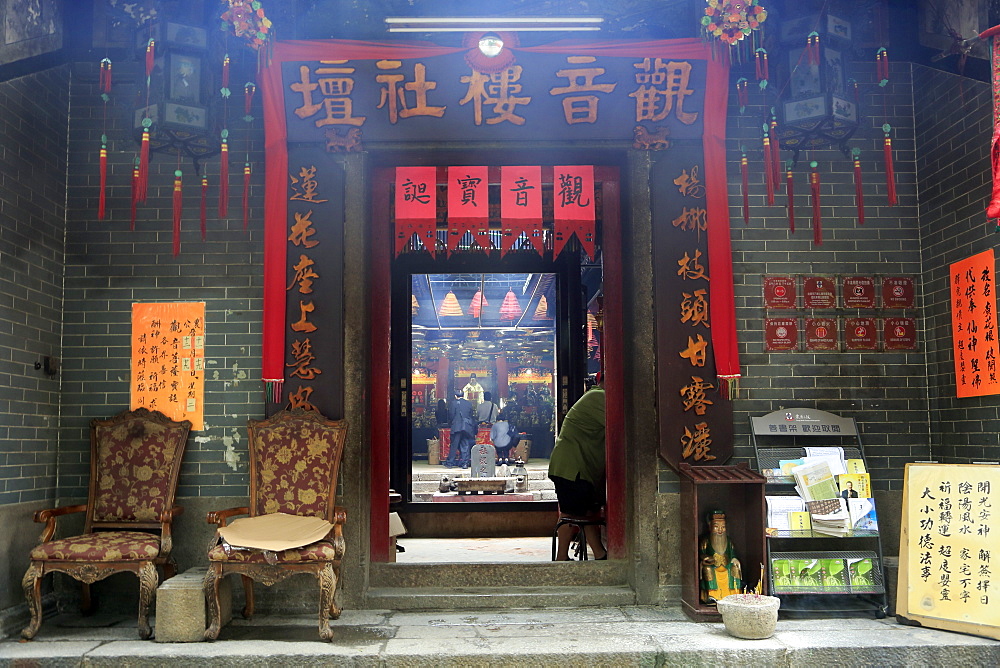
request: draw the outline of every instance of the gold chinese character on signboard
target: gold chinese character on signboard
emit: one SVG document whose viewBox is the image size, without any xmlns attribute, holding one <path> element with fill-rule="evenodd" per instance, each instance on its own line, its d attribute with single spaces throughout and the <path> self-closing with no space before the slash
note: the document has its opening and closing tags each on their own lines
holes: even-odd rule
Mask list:
<svg viewBox="0 0 1000 668">
<path fill-rule="evenodd" d="M 678 190 L 682 196 L 688 196 L 696 198 L 703 198 L 705 195 L 705 187 L 701 182 L 699 176 L 699 165 L 693 165 L 689 174 L 687 170 L 682 169 L 681 175 L 674 179 L 673 183 L 678 186 Z"/>
<path fill-rule="evenodd" d="M 300 311 L 300 319 L 290 325 L 291 329 L 298 332 L 311 332 L 316 331 L 317 326 L 307 320 L 307 315 L 315 310 L 315 306 L 311 301 L 309 302 L 299 301 Z"/>
<path fill-rule="evenodd" d="M 295 224 L 291 228 L 291 233 L 288 238 L 288 241 L 297 246 L 303 246 L 307 248 L 312 248 L 319 244 L 318 241 L 309 239 L 316 231 L 312 228 L 313 222 L 310 217 L 314 211 L 310 210 L 306 214 L 294 213 Z"/>
<path fill-rule="evenodd" d="M 323 373 L 321 369 L 311 366 L 316 358 L 312 351 L 311 341 L 308 337 L 301 341 L 292 341 L 292 354 L 295 361 L 290 364 L 286 364 L 286 367 L 293 367 L 293 370 L 289 372 L 289 375 L 308 380 L 312 380 L 317 376 Z"/>
<path fill-rule="evenodd" d="M 305 255 L 300 255 L 299 261 L 293 268 L 296 272 L 291 282 L 285 290 L 290 290 L 297 282 L 299 286 L 298 291 L 302 294 L 309 294 L 313 292 L 312 284 L 314 279 L 318 279 L 319 275 L 314 270 L 314 261 Z"/>
<path fill-rule="evenodd" d="M 694 327 L 700 324 L 710 329 L 708 301 L 705 297 L 708 291 L 704 289 L 698 289 L 692 294 L 686 293 L 682 293 L 684 298 L 681 303 L 681 322 L 685 323 L 690 322 Z"/>
<path fill-rule="evenodd" d="M 700 232 L 707 229 L 707 210 L 703 208 L 690 208 L 684 207 L 681 215 L 676 218 L 671 222 L 673 226 L 684 231 L 695 231 Z"/>
<path fill-rule="evenodd" d="M 703 367 L 706 363 L 708 342 L 704 339 L 702 335 L 698 334 L 696 340 L 689 336 L 687 348 L 679 353 L 681 357 L 689 360 L 691 365 Z"/>
<path fill-rule="evenodd" d="M 684 430 L 684 434 L 681 438 L 682 452 L 682 458 L 687 459 L 693 455 L 695 461 L 708 461 L 716 459 L 716 456 L 710 453 L 712 442 L 710 429 L 707 423 L 703 422 L 694 425 L 694 431 L 685 426 Z"/>
<path fill-rule="evenodd" d="M 680 389 L 680 395 L 682 398 L 685 411 L 694 410 L 695 414 L 700 416 L 705 415 L 708 406 L 714 403 L 706 397 L 706 389 L 714 389 L 714 385 L 705 382 L 701 377 L 691 376 L 691 384 L 685 386 Z"/>
<path fill-rule="evenodd" d="M 549 94 L 554 96 L 563 95 L 562 102 L 565 120 L 568 124 L 587 123 L 595 123 L 598 118 L 598 96 L 590 93 L 602 93 L 607 94 L 613 92 L 617 85 L 616 83 L 595 83 L 593 79 L 606 73 L 606 69 L 599 67 L 588 67 L 586 68 L 572 68 L 557 70 L 556 76 L 567 79 L 569 85 L 550 88 Z M 566 61 L 570 64 L 589 64 L 595 62 L 597 58 L 590 56 L 569 56 Z"/>
<path fill-rule="evenodd" d="M 492 105 L 496 116 L 486 119 L 486 123 L 490 125 L 507 122 L 517 125 L 524 125 L 525 119 L 515 113 L 517 106 L 529 104 L 533 97 L 516 95 L 522 91 L 522 85 L 518 83 L 522 73 L 522 67 L 517 65 L 489 75 L 474 71 L 468 76 L 461 76 L 460 82 L 469 85 L 466 94 L 458 103 L 464 105 L 469 102 L 473 102 L 475 125 L 481 125 L 483 121 L 483 105 Z"/>
<path fill-rule="evenodd" d="M 689 87 L 691 63 L 686 61 L 680 62 L 671 61 L 664 63 L 661 58 L 646 58 L 632 66 L 639 70 L 635 75 L 635 80 L 639 87 L 628 95 L 636 100 L 636 121 L 662 121 L 673 111 L 679 121 L 688 125 L 693 124 L 698 118 L 698 112 L 686 112 L 683 108 L 685 98 L 695 93 Z"/>
<path fill-rule="evenodd" d="M 329 125 L 342 125 L 361 126 L 367 117 L 353 115 L 353 101 L 351 97 L 355 81 L 346 75 L 355 73 L 355 67 L 334 67 L 330 65 L 342 65 L 348 61 L 323 61 L 315 72 L 319 77 L 318 82 L 313 82 L 309 68 L 306 64 L 299 67 L 300 80 L 289 85 L 289 90 L 302 96 L 302 104 L 293 110 L 299 118 L 306 119 L 323 110 L 323 115 L 314 122 L 317 127 Z M 318 102 L 313 95 L 318 92 L 320 97 Z"/>
<path fill-rule="evenodd" d="M 317 203 L 327 202 L 329 200 L 323 199 L 318 199 L 318 183 L 316 179 L 317 168 L 314 166 L 307 168 L 304 166 L 300 168 L 298 177 L 290 173 L 289 176 L 293 193 L 289 199 L 296 200 L 307 201 Z"/>
<path fill-rule="evenodd" d="M 686 280 L 704 279 L 709 282 L 709 278 L 705 273 L 705 268 L 699 261 L 702 254 L 700 250 L 696 249 L 694 257 L 690 257 L 686 251 L 682 259 L 677 261 L 679 268 L 676 274 L 682 277 Z"/>
<path fill-rule="evenodd" d="M 316 407 L 310 403 L 309 399 L 313 391 L 312 386 L 299 386 L 296 392 L 289 394 L 290 409 L 300 409 L 312 411 L 316 410 Z"/>
<path fill-rule="evenodd" d="M 414 80 L 406 83 L 404 73 L 380 74 L 376 76 L 376 81 L 382 84 L 378 109 L 387 108 L 390 123 L 396 124 L 399 118 L 418 116 L 442 117 L 446 109 L 446 106 L 429 106 L 426 94 L 437 87 L 437 82 L 426 80 L 426 66 L 418 62 L 414 66 Z M 397 70 L 402 67 L 402 60 L 381 60 L 376 62 L 376 67 L 382 71 Z M 413 93 L 413 105 L 407 105 L 407 93 Z"/>
</svg>

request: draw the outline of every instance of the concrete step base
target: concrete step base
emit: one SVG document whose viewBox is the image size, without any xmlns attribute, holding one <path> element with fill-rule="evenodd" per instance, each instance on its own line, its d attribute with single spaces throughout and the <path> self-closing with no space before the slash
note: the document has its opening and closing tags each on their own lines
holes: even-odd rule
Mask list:
<svg viewBox="0 0 1000 668">
<path fill-rule="evenodd" d="M 415 588 L 409 587 L 369 589 L 366 596 L 366 607 L 399 610 L 471 610 L 475 609 L 498 610 L 517 608 L 590 607 L 629 605 L 635 604 L 635 592 L 627 586 L 565 586 L 561 587 L 510 587 L 499 589 L 495 587 L 431 587 Z"/>
</svg>

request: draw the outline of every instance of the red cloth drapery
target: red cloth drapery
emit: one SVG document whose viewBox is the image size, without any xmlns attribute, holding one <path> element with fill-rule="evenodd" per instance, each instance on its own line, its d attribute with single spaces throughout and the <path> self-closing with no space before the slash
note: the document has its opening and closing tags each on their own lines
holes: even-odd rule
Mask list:
<svg viewBox="0 0 1000 668">
<path fill-rule="evenodd" d="M 713 59 L 710 45 L 699 39 L 662 41 L 605 42 L 588 44 L 567 40 L 539 46 L 514 48 L 523 52 L 580 55 L 705 60 L 708 72 L 703 116 L 705 129 L 703 136 L 708 225 L 709 267 L 712 277 L 710 299 L 711 330 L 717 373 L 720 377 L 734 378 L 739 376 L 730 240 L 725 154 L 725 133 L 728 90 L 728 64 L 723 58 Z M 265 177 L 265 245 L 262 374 L 264 379 L 281 379 L 284 373 L 286 238 L 287 138 L 281 72 L 282 62 L 304 60 L 370 59 L 425 57 L 463 52 L 466 47 L 441 47 L 432 45 L 323 40 L 275 42 L 269 63 L 262 71 L 261 83 L 263 98 L 267 167 Z"/>
</svg>

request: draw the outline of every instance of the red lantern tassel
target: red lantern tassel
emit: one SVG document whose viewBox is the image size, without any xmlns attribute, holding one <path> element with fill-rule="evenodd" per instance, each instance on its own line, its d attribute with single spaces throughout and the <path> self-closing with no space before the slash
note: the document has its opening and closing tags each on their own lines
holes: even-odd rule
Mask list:
<svg viewBox="0 0 1000 668">
<path fill-rule="evenodd" d="M 818 33 L 814 31 L 809 34 L 807 40 L 807 64 L 812 65 L 819 65 L 820 61 L 819 42 L 820 38 Z"/>
<path fill-rule="evenodd" d="M 180 251 L 181 217 L 183 204 L 182 183 L 182 174 L 181 170 L 177 170 L 173 173 L 175 174 L 173 193 L 173 256 L 177 256 Z"/>
<path fill-rule="evenodd" d="M 768 80 L 769 78 L 769 71 L 768 58 L 766 50 L 762 48 L 758 48 L 755 52 L 755 73 L 757 81 Z"/>
<path fill-rule="evenodd" d="M 148 186 L 149 152 L 150 154 L 149 143 L 149 128 L 148 125 L 143 128 L 140 151 L 139 170 L 137 190 L 137 201 L 143 203 L 146 201 Z M 143 121 L 144 125 L 149 119 Z"/>
<path fill-rule="evenodd" d="M 889 77 L 889 65 L 887 51 L 885 47 L 881 47 L 877 53 L 877 75 L 880 80 L 879 85 L 884 88 L 887 85 Z"/>
<path fill-rule="evenodd" d="M 252 105 L 252 102 L 256 88 L 255 84 L 248 82 L 245 85 L 245 103 L 244 108 L 246 117 L 249 122 L 249 118 Z"/>
<path fill-rule="evenodd" d="M 99 88 L 102 94 L 109 94 L 111 90 L 111 61 L 107 58 L 103 58 L 100 64 Z"/>
<path fill-rule="evenodd" d="M 243 192 L 242 197 L 243 221 L 243 228 L 245 232 L 248 228 L 249 204 L 249 195 L 251 175 L 251 170 L 250 163 L 246 162 L 244 166 Z"/>
<path fill-rule="evenodd" d="M 200 228 L 202 241 L 206 241 L 207 201 L 208 180 L 206 176 L 202 176 L 201 181 L 200 215 Z"/>
<path fill-rule="evenodd" d="M 150 77 L 154 66 L 155 56 L 155 42 L 151 37 L 148 41 L 145 56 L 145 69 L 147 78 Z"/>
<path fill-rule="evenodd" d="M 818 171 L 818 164 L 815 160 L 810 163 L 811 170 L 810 181 L 812 201 L 812 223 L 814 234 L 814 245 L 822 245 L 821 211 L 820 208 L 820 179 Z"/>
<path fill-rule="evenodd" d="M 891 207 L 897 205 L 897 197 L 894 173 L 894 168 L 891 144 L 889 133 L 892 127 L 888 124 L 883 124 L 883 130 L 885 134 L 884 141 L 884 149 L 885 167 L 887 184 L 888 202 Z"/>
<path fill-rule="evenodd" d="M 749 211 L 748 177 L 748 160 L 744 151 L 741 158 L 741 174 L 743 201 L 743 215 L 745 225 L 748 225 L 750 216 Z"/>
<path fill-rule="evenodd" d="M 743 113 L 749 101 L 748 92 L 748 86 L 747 79 L 742 77 L 736 82 L 738 104 L 740 108 L 740 113 Z"/>
<path fill-rule="evenodd" d="M 769 138 L 767 134 L 767 127 L 765 124 L 765 133 L 763 138 L 764 164 L 765 181 L 767 198 L 768 205 L 773 206 L 775 203 L 774 197 L 775 189 L 772 152 Z"/>
<path fill-rule="evenodd" d="M 793 183 L 794 185 L 793 173 L 789 167 L 786 172 L 786 187 L 788 202 L 787 206 L 789 226 L 790 233 L 794 234 L 795 230 L 794 199 Z"/>
<path fill-rule="evenodd" d="M 107 175 L 107 156 L 106 137 L 102 135 L 102 146 L 100 152 L 99 162 L 100 178 L 100 188 L 98 214 L 98 220 L 104 220 L 106 211 L 106 197 Z"/>
<path fill-rule="evenodd" d="M 780 143 L 777 131 L 777 122 L 773 118 L 770 123 L 769 134 L 771 144 L 772 160 L 773 180 L 777 190 L 780 177 L 782 165 L 780 157 Z"/>
<path fill-rule="evenodd" d="M 226 217 L 228 210 L 229 155 L 228 144 L 225 136 L 229 133 L 223 129 L 223 137 L 221 145 L 220 162 L 219 191 L 219 205 L 218 210 L 220 218 Z"/>
<path fill-rule="evenodd" d="M 222 89 L 228 89 L 230 80 L 230 59 L 228 53 L 224 56 L 222 71 Z"/>
<path fill-rule="evenodd" d="M 862 175 L 859 157 L 860 149 L 854 149 L 853 153 L 855 189 L 856 193 L 856 203 L 858 214 L 858 224 L 863 225 L 865 221 L 864 203 L 863 190 Z"/>
<path fill-rule="evenodd" d="M 138 198 L 139 170 L 138 163 L 136 163 L 133 168 L 132 177 L 131 201 L 130 208 L 130 230 L 134 231 L 135 229 L 136 213 Z"/>
</svg>

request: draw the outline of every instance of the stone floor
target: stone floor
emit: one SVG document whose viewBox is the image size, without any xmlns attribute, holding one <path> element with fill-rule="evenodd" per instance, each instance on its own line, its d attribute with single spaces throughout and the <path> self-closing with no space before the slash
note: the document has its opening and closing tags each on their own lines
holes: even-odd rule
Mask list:
<svg viewBox="0 0 1000 668">
<path fill-rule="evenodd" d="M 551 561 L 551 537 L 489 538 L 409 538 L 404 535 L 398 539 L 398 543 L 405 548 L 405 552 L 399 552 L 396 556 L 397 563 L 428 563 L 519 562 L 544 562 Z"/>
<path fill-rule="evenodd" d="M 765 640 L 742 640 L 729 636 L 721 623 L 696 623 L 688 620 L 677 607 L 624 607 L 444 612 L 402 612 L 348 609 L 334 625 L 335 635 L 332 643 L 319 642 L 313 617 L 258 617 L 251 621 L 234 620 L 214 643 L 169 644 L 138 640 L 134 617 L 96 615 L 86 618 L 64 614 L 45 621 L 36 639 L 23 644 L 14 639 L 0 640 L 0 666 L 241 666 L 375 666 L 412 668 L 462 666 L 763 666 L 778 668 L 848 666 L 1000 666 L 1000 642 L 968 635 L 902 625 L 890 618 L 878 620 L 869 617 L 780 619 L 774 636 Z"/>
</svg>

